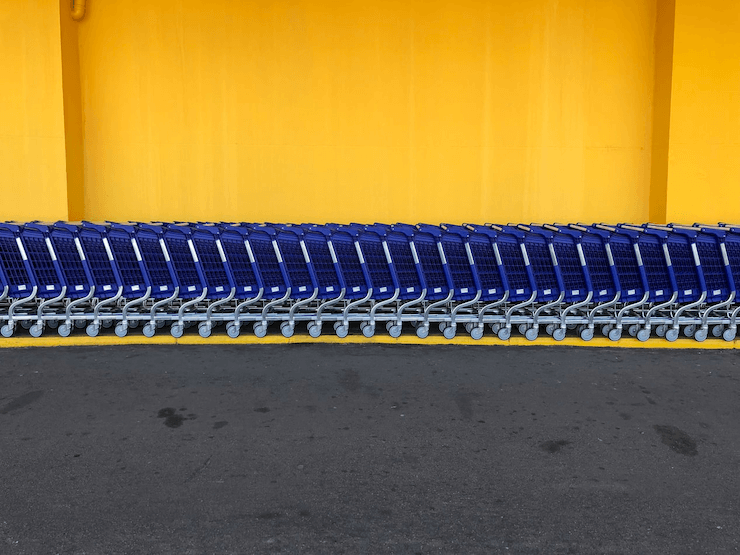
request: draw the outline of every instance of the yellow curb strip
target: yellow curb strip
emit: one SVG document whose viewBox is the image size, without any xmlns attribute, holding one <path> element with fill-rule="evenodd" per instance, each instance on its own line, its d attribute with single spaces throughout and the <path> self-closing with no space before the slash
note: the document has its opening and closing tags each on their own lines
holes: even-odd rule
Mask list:
<svg viewBox="0 0 740 555">
<path fill-rule="evenodd" d="M 615 342 L 603 337 L 596 337 L 588 342 L 575 337 L 565 339 L 559 342 L 549 337 L 542 337 L 532 342 L 523 337 L 514 337 L 507 341 L 502 341 L 494 336 L 485 337 L 477 341 L 466 335 L 449 340 L 441 336 L 430 336 L 424 339 L 408 334 L 396 339 L 386 335 L 377 335 L 369 339 L 359 334 L 340 338 L 333 335 L 326 335 L 316 338 L 301 334 L 286 338 L 279 334 L 269 335 L 263 338 L 258 338 L 250 333 L 244 333 L 234 340 L 224 334 L 213 335 L 208 338 L 203 338 L 198 335 L 189 335 L 176 339 L 167 333 L 162 333 L 149 338 L 139 334 L 133 333 L 123 338 L 112 336 L 100 336 L 93 338 L 81 335 L 64 338 L 56 335 L 50 335 L 38 338 L 24 337 L 0 338 L 0 349 L 7 348 L 133 345 L 231 345 L 322 344 L 380 344 L 403 345 L 460 345 L 493 346 L 553 346 L 639 348 L 662 349 L 686 349 L 727 350 L 738 349 L 740 340 L 729 342 L 718 339 L 710 339 L 700 343 L 692 339 L 680 339 L 672 343 L 660 338 L 652 338 L 645 343 L 630 337 Z"/>
</svg>

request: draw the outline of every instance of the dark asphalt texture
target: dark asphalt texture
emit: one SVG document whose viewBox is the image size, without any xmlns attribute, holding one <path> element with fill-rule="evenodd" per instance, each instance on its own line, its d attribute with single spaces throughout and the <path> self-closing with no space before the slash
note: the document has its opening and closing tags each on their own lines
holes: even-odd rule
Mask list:
<svg viewBox="0 0 740 555">
<path fill-rule="evenodd" d="M 640 350 L 557 347 L 506 347 L 339 345 L 274 346 L 137 346 L 0 350 L 0 554 L 271 553 L 361 553 L 662 554 L 735 553 L 740 545 L 740 352 Z"/>
</svg>

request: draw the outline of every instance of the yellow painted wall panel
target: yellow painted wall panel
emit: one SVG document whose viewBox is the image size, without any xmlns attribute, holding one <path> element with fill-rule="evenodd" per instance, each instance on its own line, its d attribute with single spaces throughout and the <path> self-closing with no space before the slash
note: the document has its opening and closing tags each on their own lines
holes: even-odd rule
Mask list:
<svg viewBox="0 0 740 555">
<path fill-rule="evenodd" d="M 676 7 L 673 74 L 668 175 L 667 216 L 669 220 L 690 222 L 697 221 L 711 222 L 720 220 L 740 222 L 740 3 L 721 0 L 677 0 Z"/>
<path fill-rule="evenodd" d="M 126 0 L 93 2 L 78 29 L 85 146 L 85 215 L 94 219 L 193 219 L 335 221 L 421 221 L 646 220 L 650 184 L 656 0 L 541 0 L 381 1 L 286 0 L 281 2 L 157 0 L 133 4 Z"/>
<path fill-rule="evenodd" d="M 59 19 L 59 4 L 48 0 L 17 0 L 13 2 L 0 2 L 0 195 L 4 199 L 0 206 L 0 220 L 54 219 L 67 217 L 66 174 Z"/>
</svg>

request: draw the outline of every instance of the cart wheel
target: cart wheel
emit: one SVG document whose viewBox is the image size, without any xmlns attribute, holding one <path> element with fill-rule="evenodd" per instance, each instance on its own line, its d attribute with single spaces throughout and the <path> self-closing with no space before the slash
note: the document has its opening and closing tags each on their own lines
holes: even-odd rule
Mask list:
<svg viewBox="0 0 740 555">
<path fill-rule="evenodd" d="M 656 329 L 656 335 L 659 337 L 665 337 L 665 335 L 668 329 L 668 325 L 659 325 Z"/>
<path fill-rule="evenodd" d="M 289 338 L 293 336 L 295 330 L 295 326 L 293 323 L 287 322 L 283 322 L 280 327 L 282 335 L 287 338 Z"/>
<path fill-rule="evenodd" d="M 119 322 L 115 327 L 115 333 L 118 337 L 122 337 L 121 338 L 126 336 L 128 332 L 128 327 L 126 322 Z"/>
<path fill-rule="evenodd" d="M 518 326 L 518 330 L 521 335 L 526 335 L 526 333 L 529 328 L 527 324 L 519 324 Z"/>
<path fill-rule="evenodd" d="M 494 334 L 497 334 L 501 328 L 501 325 L 499 324 L 490 324 L 489 326 L 491 330 Z"/>
<path fill-rule="evenodd" d="M 438 323 L 438 328 L 441 334 L 442 333 L 451 325 L 451 324 L 447 322 L 443 321 Z"/>
<path fill-rule="evenodd" d="M 102 326 L 107 329 L 113 327 L 113 320 L 109 319 L 106 319 L 102 321 Z"/>
<path fill-rule="evenodd" d="M 156 325 L 157 329 L 163 329 L 166 323 L 164 320 L 156 320 Z"/>
<path fill-rule="evenodd" d="M 429 326 L 427 325 L 421 325 L 416 329 L 416 333 L 419 338 L 424 339 L 428 337 L 429 331 Z"/>
<path fill-rule="evenodd" d="M 43 328 L 42 326 L 38 324 L 33 324 L 29 330 L 31 336 L 37 338 L 41 336 L 43 332 Z"/>
<path fill-rule="evenodd" d="M 706 340 L 708 335 L 708 330 L 703 328 L 699 328 L 701 329 L 696 330 L 694 334 L 694 339 L 698 342 L 702 342 Z"/>
<path fill-rule="evenodd" d="M 608 333 L 608 335 L 609 339 L 616 342 L 620 339 L 622 334 L 622 330 L 618 328 L 612 328 Z"/>
<path fill-rule="evenodd" d="M 46 324 L 49 328 L 54 329 L 56 329 L 59 325 L 59 321 L 57 320 L 49 320 Z"/>
<path fill-rule="evenodd" d="M 20 323 L 21 327 L 24 329 L 28 330 L 33 324 L 32 320 L 21 320 Z"/>
<path fill-rule="evenodd" d="M 511 329 L 507 327 L 502 327 L 497 331 L 497 336 L 500 340 L 505 341 L 509 340 L 511 336 Z"/>
<path fill-rule="evenodd" d="M 385 322 L 385 326 L 387 331 L 390 331 L 390 329 L 395 323 L 395 321 L 393 320 L 389 320 Z"/>
<path fill-rule="evenodd" d="M 692 324 L 691 325 L 687 325 L 684 329 L 684 335 L 689 338 L 693 337 L 696 331 L 696 326 Z"/>
<path fill-rule="evenodd" d="M 724 329 L 724 325 L 716 325 L 712 327 L 712 335 L 716 338 L 722 337 Z"/>
<path fill-rule="evenodd" d="M 267 324 L 265 323 L 255 323 L 253 329 L 255 336 L 259 338 L 263 338 L 266 336 L 267 332 Z"/>
<path fill-rule="evenodd" d="M 336 335 L 340 338 L 345 338 L 348 334 L 348 325 L 341 325 L 336 328 Z"/>
<path fill-rule="evenodd" d="M 650 337 L 651 333 L 649 329 L 648 329 L 642 328 L 644 329 L 640 329 L 637 333 L 637 339 L 642 342 L 646 342 Z"/>
<path fill-rule="evenodd" d="M 539 331 L 537 327 L 533 327 L 531 328 L 526 330 L 524 334 L 527 340 L 531 341 L 535 341 L 537 339 Z"/>
<path fill-rule="evenodd" d="M 368 338 L 373 337 L 375 333 L 375 326 L 369 323 L 367 323 L 362 329 L 363 335 Z"/>
<path fill-rule="evenodd" d="M 237 324 L 233 322 L 229 322 L 226 327 L 226 331 L 228 336 L 233 339 L 237 338 L 240 334 L 240 326 Z"/>
<path fill-rule="evenodd" d="M 577 329 L 578 325 L 576 324 L 569 324 L 565 327 L 567 327 L 567 329 L 572 331 L 573 330 Z"/>
<path fill-rule="evenodd" d="M 593 328 L 585 327 L 580 333 L 580 335 L 581 339 L 585 341 L 589 341 L 593 339 L 594 335 L 594 330 Z"/>
<path fill-rule="evenodd" d="M 561 341 L 565 339 L 566 333 L 566 329 L 560 328 L 558 328 L 553 332 L 552 337 L 557 341 Z"/>
<path fill-rule="evenodd" d="M 450 340 L 454 339 L 454 338 L 456 334 L 456 326 L 450 325 L 449 325 L 443 330 L 443 334 L 446 339 Z"/>
<path fill-rule="evenodd" d="M 392 326 L 391 326 L 389 330 L 388 329 L 389 335 L 393 338 L 398 338 L 401 336 L 402 330 L 402 326 L 397 324 Z"/>
<path fill-rule="evenodd" d="M 171 335 L 175 338 L 179 338 L 183 336 L 184 330 L 184 326 L 181 324 L 177 323 L 173 323 L 171 326 L 170 331 Z"/>
<path fill-rule="evenodd" d="M 602 334 L 606 337 L 609 337 L 610 332 L 614 329 L 612 325 L 611 324 L 607 324 L 607 325 L 602 326 L 601 330 Z"/>
<path fill-rule="evenodd" d="M 477 340 L 475 341 L 482 339 L 484 332 L 484 328 L 481 326 L 476 326 L 469 330 L 470 335 L 472 339 Z"/>
<path fill-rule="evenodd" d="M 57 330 L 58 334 L 62 337 L 68 337 L 71 333 L 72 327 L 69 325 L 65 323 L 65 324 L 60 325 Z"/>
<path fill-rule="evenodd" d="M 321 325 L 313 322 L 308 324 L 307 328 L 309 335 L 313 338 L 318 338 L 321 334 Z"/>
<path fill-rule="evenodd" d="M 82 329 L 86 327 L 87 323 L 85 320 L 75 320 L 74 323 L 75 328 L 80 329 Z"/>
<path fill-rule="evenodd" d="M 628 331 L 629 335 L 633 337 L 636 337 L 639 330 L 639 326 L 636 324 L 634 324 L 629 326 Z"/>
<path fill-rule="evenodd" d="M 724 340 L 729 342 L 734 340 L 736 336 L 736 329 L 732 328 L 727 328 L 729 329 L 724 330 L 722 336 Z"/>
<path fill-rule="evenodd" d="M 555 324 L 548 324 L 545 329 L 545 330 L 547 334 L 552 336 L 557 327 Z"/>
<path fill-rule="evenodd" d="M 677 340 L 679 335 L 679 330 L 674 328 L 670 328 L 670 329 L 666 331 L 665 337 L 669 342 L 673 342 Z"/>
<path fill-rule="evenodd" d="M 204 338 L 209 338 L 212 332 L 212 327 L 209 323 L 205 322 L 201 322 L 198 326 L 198 331 L 200 336 Z"/>
<path fill-rule="evenodd" d="M 464 324 L 465 329 L 467 333 L 470 333 L 474 327 L 476 325 L 471 322 L 469 322 Z"/>
<path fill-rule="evenodd" d="M 145 337 L 150 338 L 154 336 L 156 332 L 156 327 L 152 322 L 145 324 L 142 329 L 142 332 Z"/>
<path fill-rule="evenodd" d="M 141 323 L 137 320 L 129 320 L 128 323 L 129 327 L 133 329 L 137 329 L 140 324 Z"/>
<path fill-rule="evenodd" d="M 335 321 L 333 324 L 333 329 L 336 331 L 337 328 L 342 325 L 342 322 L 340 321 Z"/>
<path fill-rule="evenodd" d="M 92 323 L 87 326 L 86 331 L 86 332 L 89 337 L 96 337 L 99 333 L 100 329 L 100 325 Z"/>
<path fill-rule="evenodd" d="M 15 326 L 11 325 L 7 324 L 9 325 L 5 325 L 0 328 L 0 334 L 4 337 L 8 338 L 12 336 L 14 334 L 14 330 Z"/>
</svg>

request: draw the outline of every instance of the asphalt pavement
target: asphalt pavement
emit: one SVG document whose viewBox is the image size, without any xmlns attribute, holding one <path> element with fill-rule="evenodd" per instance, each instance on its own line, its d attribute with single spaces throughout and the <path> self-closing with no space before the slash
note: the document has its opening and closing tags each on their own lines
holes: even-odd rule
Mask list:
<svg viewBox="0 0 740 555">
<path fill-rule="evenodd" d="M 740 547 L 740 351 L 636 350 L 612 348 L 325 345 L 141 346 L 0 349 L 0 554 L 43 554 L 368 553 L 665 554 L 735 553 Z"/>
</svg>

